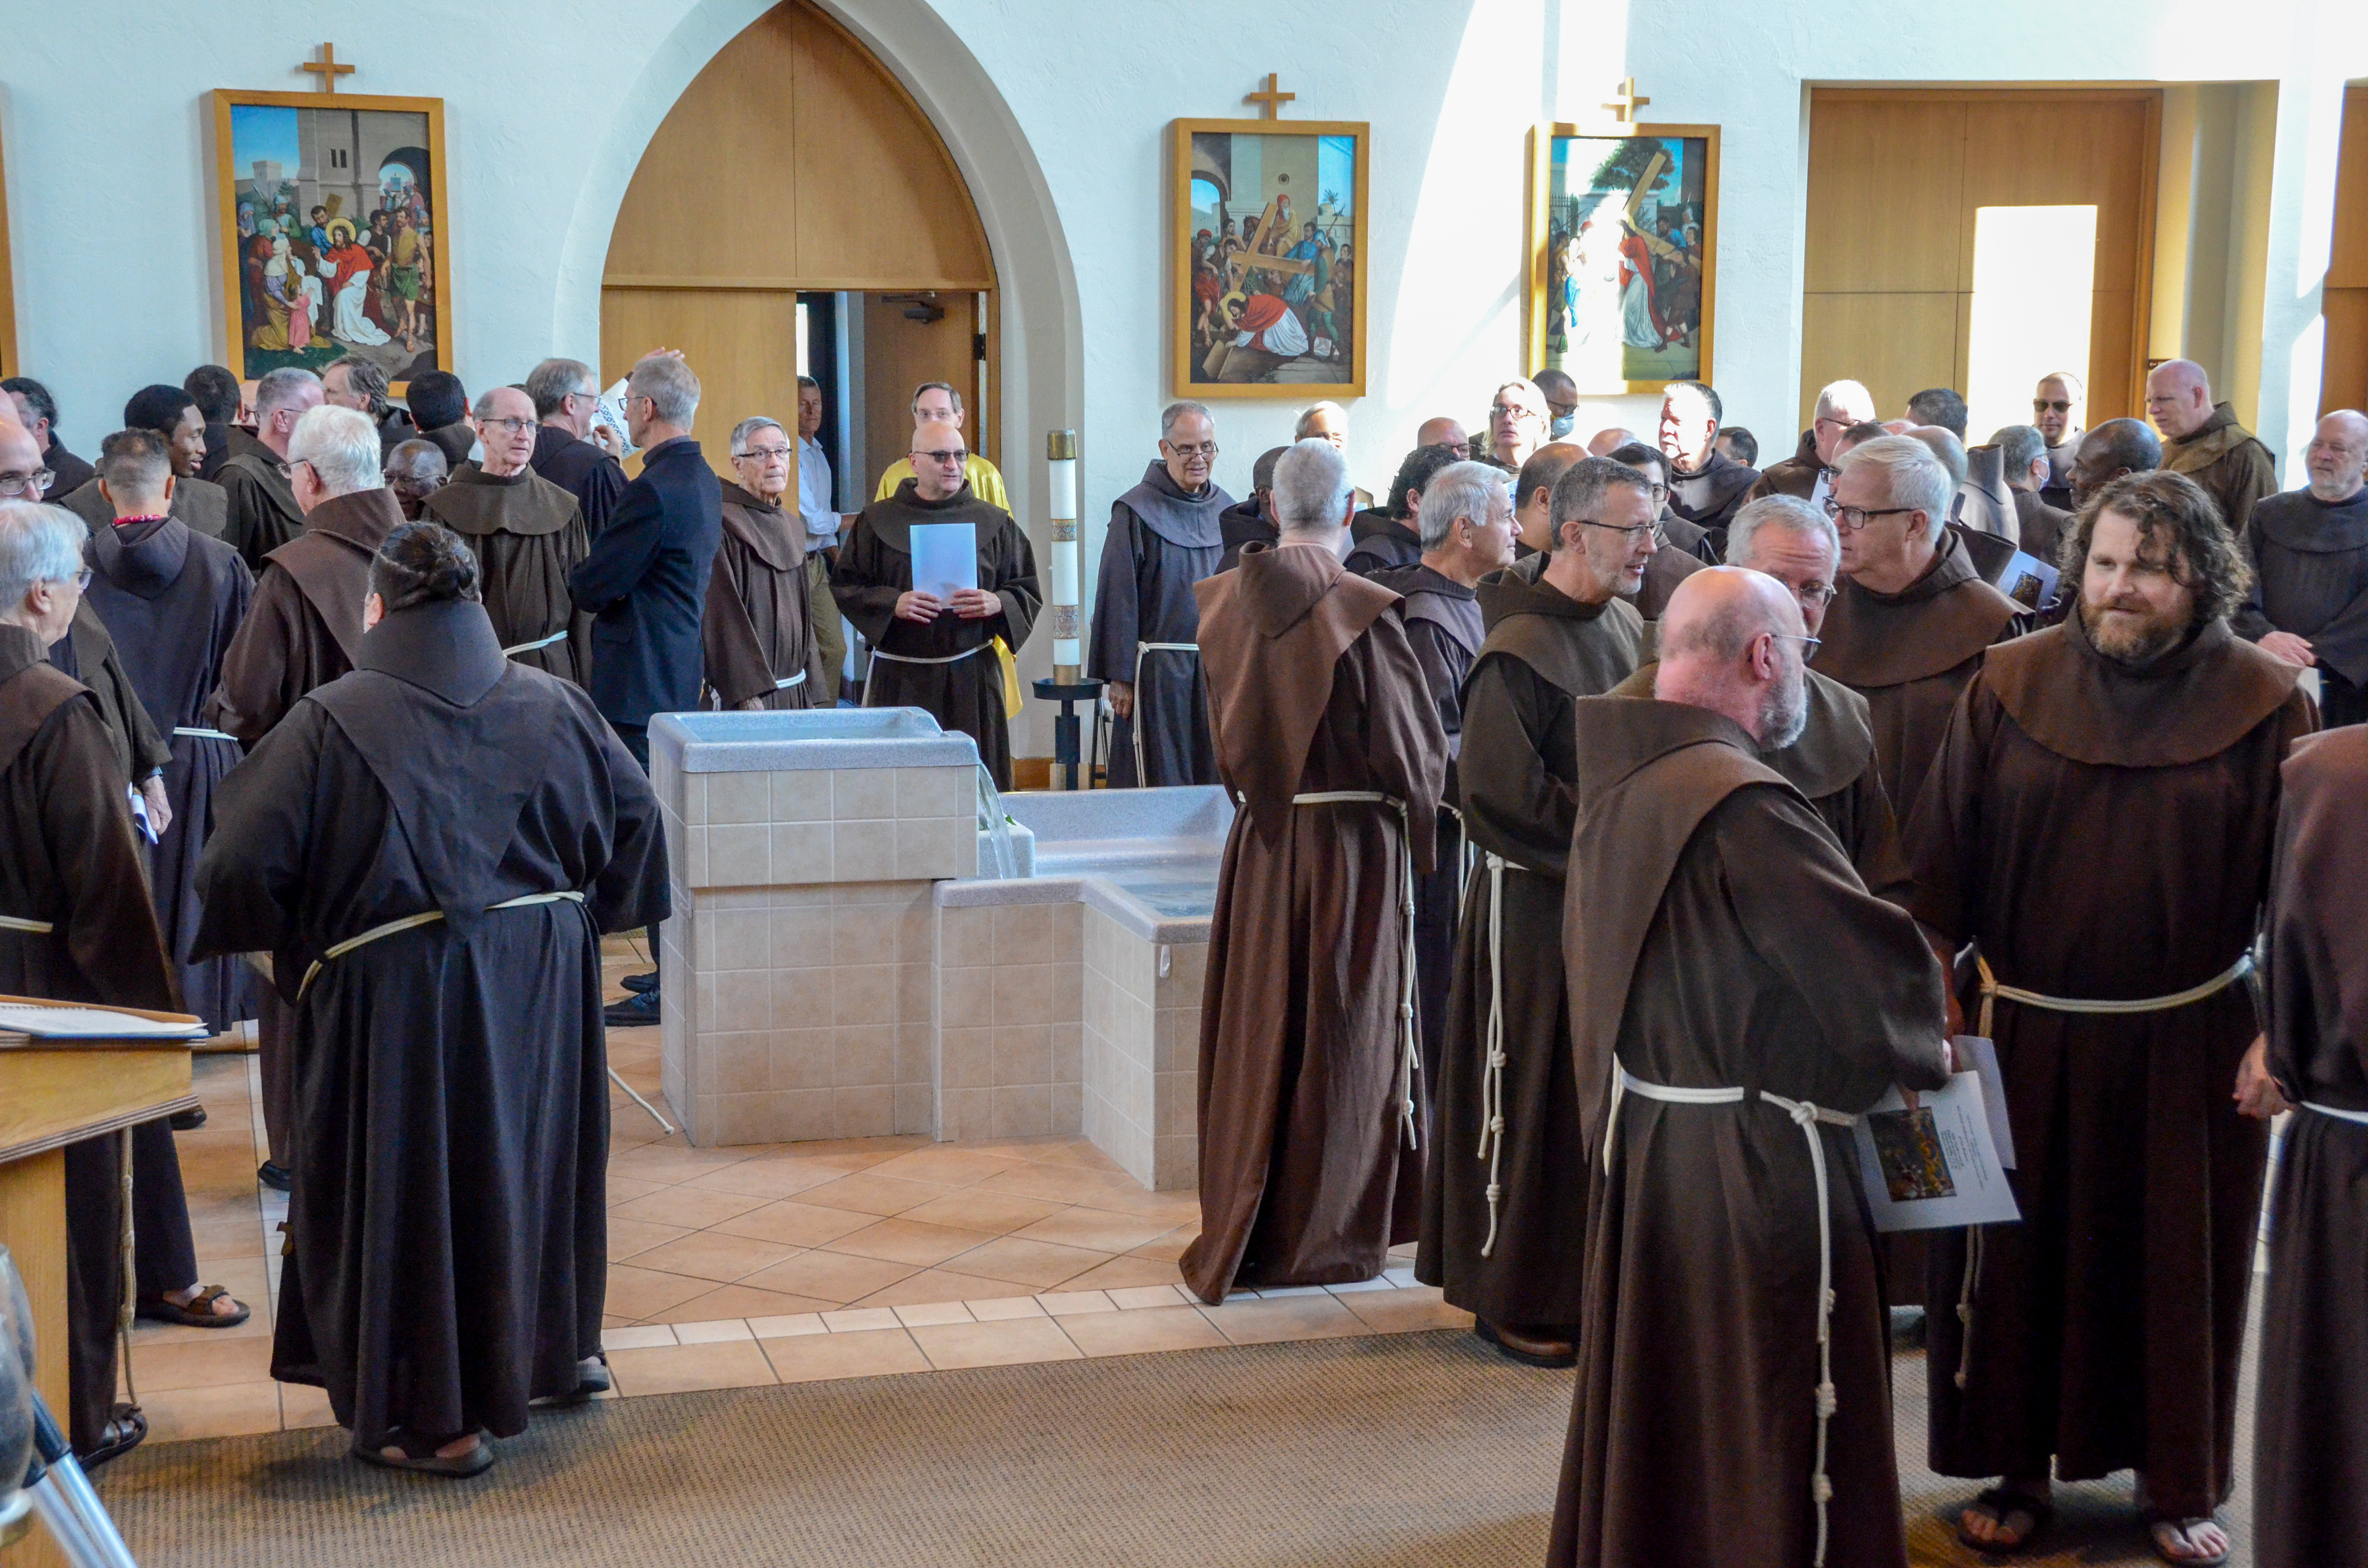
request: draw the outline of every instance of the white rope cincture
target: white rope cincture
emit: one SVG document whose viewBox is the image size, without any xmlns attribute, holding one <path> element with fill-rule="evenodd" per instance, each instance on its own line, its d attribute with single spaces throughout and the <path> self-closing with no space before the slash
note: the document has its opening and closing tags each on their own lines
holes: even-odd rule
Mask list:
<svg viewBox="0 0 2368 1568">
<path fill-rule="evenodd" d="M 1491 982 L 1490 1006 L 1485 1036 L 1486 1048 L 1482 1093 L 1481 1132 L 1474 1157 L 1486 1161 L 1490 1172 L 1485 1192 L 1490 1224 L 1479 1256 L 1490 1257 L 1499 1229 L 1501 1198 L 1500 1160 L 1507 1123 L 1503 1100 L 1504 1068 L 1508 1059 L 1504 1046 L 1502 961 L 1502 901 L 1503 875 L 1509 863 L 1491 851 L 1486 856 L 1488 872 L 1488 954 Z"/>
<path fill-rule="evenodd" d="M 500 651 L 506 658 L 548 647 L 565 640 L 569 635 L 569 629 L 564 628 L 559 631 L 541 639 L 505 648 Z"/>
<path fill-rule="evenodd" d="M 894 653 L 876 647 L 870 650 L 870 658 L 866 665 L 863 695 L 859 706 L 868 708 L 871 706 L 875 685 L 871 671 L 878 660 L 885 659 L 893 663 L 920 665 L 950 665 L 971 657 L 994 646 L 991 641 L 977 645 L 962 653 L 945 656 L 920 656 Z"/>
<path fill-rule="evenodd" d="M 175 727 L 170 733 L 175 737 L 235 742 L 238 737 L 217 729 L 199 727 Z"/>
<path fill-rule="evenodd" d="M 1341 790 L 1298 793 L 1292 798 L 1292 806 L 1340 803 L 1386 804 L 1396 812 L 1400 826 L 1402 870 L 1400 898 L 1403 919 L 1403 953 L 1400 997 L 1398 1010 L 1403 1045 L 1399 1085 L 1400 1116 L 1408 1149 L 1419 1150 L 1414 1094 L 1415 1074 L 1420 1067 L 1416 1020 L 1417 968 L 1413 864 L 1407 807 L 1397 798 L 1375 791 Z"/>
<path fill-rule="evenodd" d="M 2314 1112 L 2319 1115 L 2363 1126 L 2368 1126 L 2368 1111 L 2354 1110 L 2332 1107 L 2314 1102 L 2301 1101 L 2301 1108 Z"/>
<path fill-rule="evenodd" d="M 330 947 L 309 966 L 300 984 L 296 999 L 301 1001 L 311 984 L 327 962 L 387 937 L 447 919 L 443 910 L 432 910 L 390 921 Z M 487 906 L 488 912 L 562 902 L 585 903 L 584 893 L 571 890 L 520 896 Z"/>
<path fill-rule="evenodd" d="M 1131 756 L 1139 787 L 1146 784 L 1143 770 L 1141 734 L 1141 716 L 1142 671 L 1144 653 L 1152 651 L 1190 653 L 1198 658 L 1200 652 L 1197 643 L 1164 642 L 1149 642 L 1138 641 L 1133 674 L 1134 709 L 1128 730 Z"/>
<path fill-rule="evenodd" d="M 1838 1407 L 1831 1366 L 1830 1320 L 1836 1304 L 1832 1280 L 1833 1254 L 1830 1188 L 1820 1126 L 1854 1127 L 1858 1118 L 1762 1090 L 1758 1099 L 1784 1112 L 1807 1139 L 1816 1182 L 1820 1247 L 1817 1330 L 1820 1371 L 1814 1395 L 1816 1422 L 1815 1460 L 1810 1487 L 1816 1512 L 1815 1568 L 1824 1568 L 1828 1537 L 1828 1505 L 1834 1493 L 1827 1470 L 1829 1423 Z M 1605 1132 L 1606 1167 L 1609 1172 L 1618 1130 L 1618 1116 L 1626 1094 L 1672 1104 L 1702 1105 L 1742 1103 L 1748 1093 L 1743 1087 L 1684 1088 L 1650 1084 L 1634 1077 L 1615 1058 L 1611 1116 Z"/>
<path fill-rule="evenodd" d="M 791 676 L 777 679 L 774 683 L 774 690 L 779 690 L 794 687 L 803 684 L 808 679 L 809 671 L 802 669 Z"/>
<path fill-rule="evenodd" d="M 31 935 L 50 935 L 55 930 L 52 923 L 4 915 L 0 915 L 0 931 L 13 931 Z"/>
</svg>

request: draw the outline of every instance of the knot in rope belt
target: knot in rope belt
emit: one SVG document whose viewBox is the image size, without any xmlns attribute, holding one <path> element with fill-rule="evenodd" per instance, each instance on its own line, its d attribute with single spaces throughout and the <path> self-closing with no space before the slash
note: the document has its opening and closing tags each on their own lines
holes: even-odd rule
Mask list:
<svg viewBox="0 0 2368 1568">
<path fill-rule="evenodd" d="M 504 648 L 501 652 L 504 657 L 510 657 L 548 647 L 565 640 L 570 632 L 564 626 L 560 631 L 540 639 Z"/>
<path fill-rule="evenodd" d="M 432 910 L 390 921 L 334 945 L 309 966 L 300 985 L 296 999 L 301 1000 L 325 964 L 380 939 L 405 931 L 446 920 L 446 913 L 440 910 Z M 564 902 L 585 903 L 585 895 L 573 890 L 524 895 L 487 906 L 488 912 Z"/>
<path fill-rule="evenodd" d="M 1500 1161 L 1507 1122 L 1504 1108 L 1503 1078 L 1508 1057 L 1504 1046 L 1502 959 L 1503 945 L 1502 915 L 1503 873 L 1508 869 L 1525 871 L 1530 869 L 1490 851 L 1485 855 L 1488 874 L 1488 956 L 1491 982 L 1491 999 L 1485 1038 L 1486 1049 L 1482 1093 L 1481 1132 L 1474 1157 L 1487 1161 L 1490 1175 L 1485 1190 L 1490 1224 L 1479 1256 L 1490 1257 L 1499 1229 L 1501 1198 Z"/>
<path fill-rule="evenodd" d="M 1400 899 L 1403 920 L 1402 983 L 1398 1009 L 1403 1047 L 1400 1064 L 1399 1113 L 1408 1148 L 1419 1149 L 1413 1086 L 1419 1062 L 1414 1004 L 1417 987 L 1417 960 L 1415 945 L 1414 875 L 1406 805 L 1396 798 L 1375 791 L 1340 790 L 1301 793 L 1291 798 L 1293 806 L 1354 803 L 1380 804 L 1391 807 L 1397 814 L 1401 843 L 1402 871 Z"/>
<path fill-rule="evenodd" d="M 1857 1117 L 1761 1090 L 1759 1100 L 1785 1113 L 1805 1134 L 1816 1180 L 1820 1251 L 1818 1287 L 1817 1336 L 1820 1370 L 1814 1400 L 1816 1421 L 1816 1457 L 1810 1483 L 1817 1518 L 1815 1565 L 1824 1568 L 1828 1536 L 1827 1506 L 1833 1493 L 1827 1469 L 1829 1422 L 1838 1406 L 1831 1369 L 1830 1322 L 1834 1307 L 1831 1199 L 1821 1126 L 1854 1127 Z M 1624 1096 L 1631 1094 L 1664 1103 L 1698 1106 L 1741 1103 L 1748 1097 L 1745 1087 L 1686 1088 L 1650 1084 L 1633 1076 L 1615 1059 L 1611 1107 L 1605 1132 L 1605 1167 L 1611 1169 Z"/>
</svg>

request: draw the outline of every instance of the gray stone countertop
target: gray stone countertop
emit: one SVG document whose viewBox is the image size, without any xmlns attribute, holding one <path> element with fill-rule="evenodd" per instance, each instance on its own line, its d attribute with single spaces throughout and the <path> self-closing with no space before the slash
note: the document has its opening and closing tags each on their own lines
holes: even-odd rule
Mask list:
<svg viewBox="0 0 2368 1568">
<path fill-rule="evenodd" d="M 701 773 L 975 766 L 979 758 L 975 742 L 966 733 L 944 732 L 928 713 L 917 708 L 831 709 L 784 711 L 669 713 L 658 715 L 650 725 L 651 746 L 683 773 Z"/>
</svg>

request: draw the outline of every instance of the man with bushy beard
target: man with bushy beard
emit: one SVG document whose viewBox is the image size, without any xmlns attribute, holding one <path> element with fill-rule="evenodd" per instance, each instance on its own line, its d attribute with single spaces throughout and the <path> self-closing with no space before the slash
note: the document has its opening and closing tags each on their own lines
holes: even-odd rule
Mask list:
<svg viewBox="0 0 2368 1568">
<path fill-rule="evenodd" d="M 1974 1033 L 1995 1039 L 2019 1163 L 2010 1176 L 2022 1222 L 1934 1235 L 1930 1299 L 1964 1304 L 1930 1317 L 1931 1459 L 1942 1474 L 2002 1479 L 1962 1510 L 1959 1535 L 1975 1551 L 2013 1551 L 2047 1525 L 2049 1474 L 2071 1483 L 2136 1470 L 2139 1506 L 2166 1562 L 2218 1563 L 2230 1545 L 2213 1511 L 2229 1494 L 2239 1357 L 2269 1129 L 2232 1102 L 2232 1091 L 2266 1078 L 2246 980 L 2269 872 L 2283 758 L 2315 719 L 2292 666 L 2234 636 L 2227 617 L 2243 600 L 2249 574 L 2215 503 L 2188 477 L 2161 471 L 2112 479 L 2083 506 L 2065 553 L 2078 601 L 2063 624 L 1993 649 L 1954 710 L 1907 831 L 1917 914 L 1944 953 L 1975 945 L 1982 999 Z M 2265 1115 L 2258 1089 L 2242 1108 Z"/>
</svg>

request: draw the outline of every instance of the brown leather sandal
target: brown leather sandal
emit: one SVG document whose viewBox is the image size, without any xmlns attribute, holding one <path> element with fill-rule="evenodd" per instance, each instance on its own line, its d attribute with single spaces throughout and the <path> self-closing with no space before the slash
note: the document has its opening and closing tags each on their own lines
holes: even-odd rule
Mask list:
<svg viewBox="0 0 2368 1568">
<path fill-rule="evenodd" d="M 245 1323 L 252 1313 L 249 1306 L 233 1301 L 238 1311 L 226 1315 L 214 1311 L 214 1302 L 228 1299 L 226 1289 L 218 1285 L 208 1285 L 186 1303 L 176 1303 L 163 1296 L 142 1298 L 135 1302 L 135 1315 L 141 1319 L 200 1328 L 231 1328 Z"/>
</svg>

